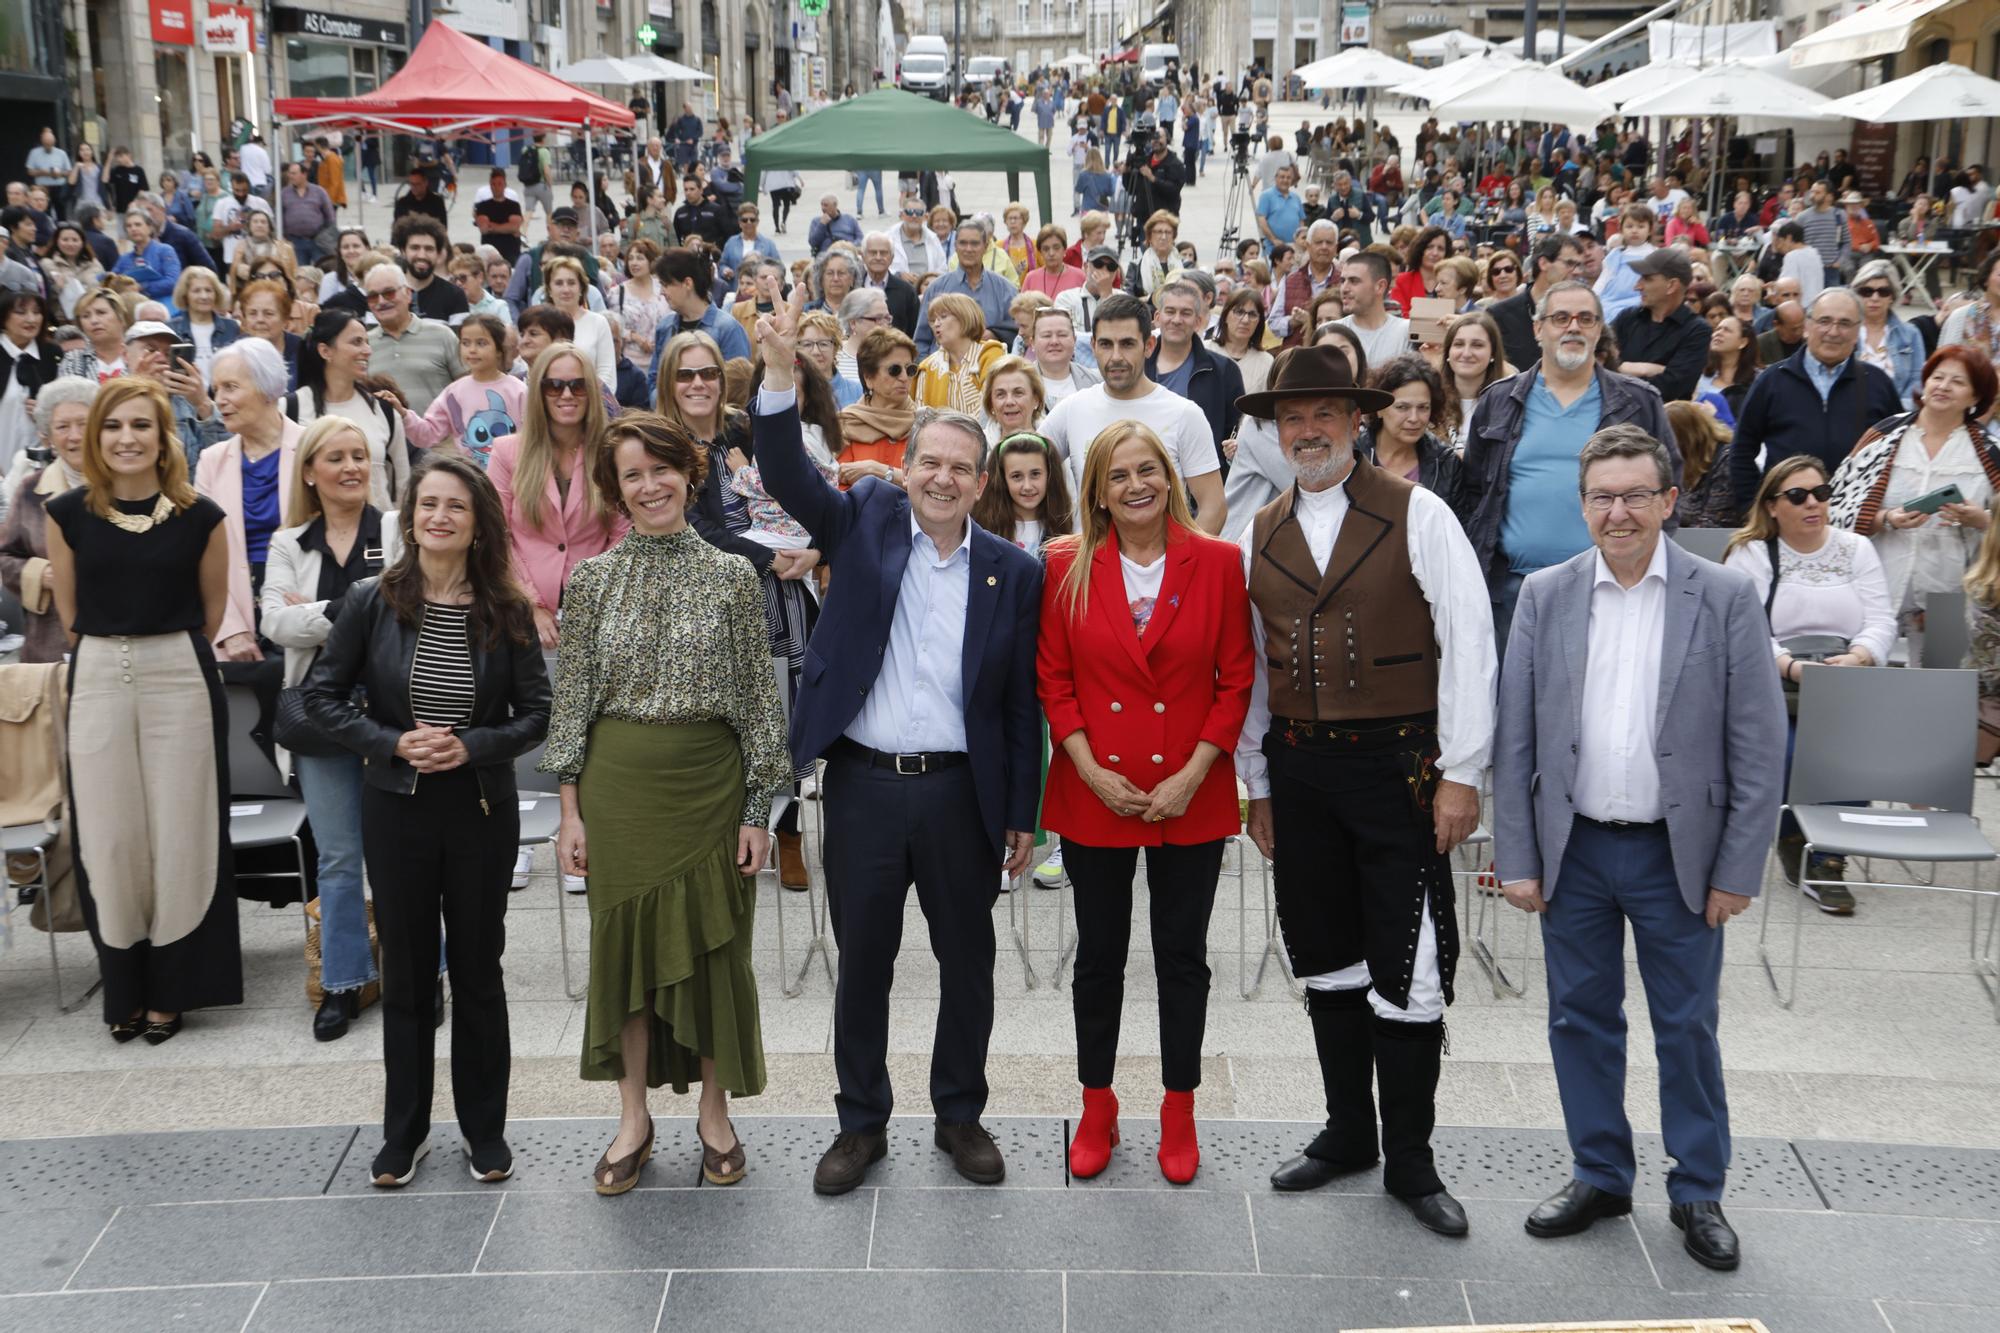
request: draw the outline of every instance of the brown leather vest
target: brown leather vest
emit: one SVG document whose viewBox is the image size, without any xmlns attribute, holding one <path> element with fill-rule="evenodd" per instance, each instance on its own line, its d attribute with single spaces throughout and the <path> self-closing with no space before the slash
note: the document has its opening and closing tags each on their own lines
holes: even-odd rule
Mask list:
<svg viewBox="0 0 2000 1333">
<path fill-rule="evenodd" d="M 1254 519 L 1249 594 L 1263 621 L 1270 710 L 1275 717 L 1311 721 L 1346 721 L 1407 716 L 1436 710 L 1439 655 L 1430 607 L 1410 565 L 1406 524 L 1413 483 L 1388 474 L 1358 455 L 1346 486 L 1349 503 L 1324 574 L 1317 570 L 1301 527 L 1294 517 L 1296 485 L 1265 506 Z"/>
</svg>

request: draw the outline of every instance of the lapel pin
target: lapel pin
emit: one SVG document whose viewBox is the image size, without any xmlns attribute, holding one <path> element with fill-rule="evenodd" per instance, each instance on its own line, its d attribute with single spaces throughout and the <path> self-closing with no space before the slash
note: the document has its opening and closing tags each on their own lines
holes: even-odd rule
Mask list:
<svg viewBox="0 0 2000 1333">
<path fill-rule="evenodd" d="M 989 575 L 986 581 L 989 586 L 997 586 L 997 576 Z"/>
</svg>

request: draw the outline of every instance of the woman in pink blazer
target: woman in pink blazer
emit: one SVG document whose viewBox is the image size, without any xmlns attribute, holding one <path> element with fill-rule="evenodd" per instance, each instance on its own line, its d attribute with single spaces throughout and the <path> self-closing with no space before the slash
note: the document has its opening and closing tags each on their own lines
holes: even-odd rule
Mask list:
<svg viewBox="0 0 2000 1333">
<path fill-rule="evenodd" d="M 225 425 L 235 433 L 200 452 L 195 469 L 195 489 L 223 509 L 230 561 L 227 606 L 213 644 L 219 660 L 254 663 L 263 659 L 257 632 L 257 602 L 270 535 L 283 525 L 284 498 L 290 494 L 301 428 L 281 413 L 289 376 L 281 356 L 267 343 L 255 339 L 240 342 L 218 353 L 212 367 L 214 402 Z"/>
<path fill-rule="evenodd" d="M 556 342 L 542 351 L 530 372 L 523 429 L 494 442 L 488 470 L 506 511 L 516 575 L 532 602 L 542 647 L 553 650 L 557 643 L 557 616 L 565 583 L 577 564 L 610 548 L 623 536 L 630 522 L 604 502 L 590 479 L 607 417 L 593 364 L 569 342 Z"/>
</svg>

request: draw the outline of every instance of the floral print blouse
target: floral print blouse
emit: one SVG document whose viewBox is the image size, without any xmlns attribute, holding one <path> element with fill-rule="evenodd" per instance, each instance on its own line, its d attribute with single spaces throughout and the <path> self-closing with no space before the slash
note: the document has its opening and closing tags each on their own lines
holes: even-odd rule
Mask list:
<svg viewBox="0 0 2000 1333">
<path fill-rule="evenodd" d="M 564 593 L 554 702 L 542 770 L 573 784 L 584 766 L 590 726 L 599 716 L 659 726 L 719 720 L 731 725 L 742 749 L 746 796 L 743 824 L 766 823 L 774 796 L 793 780 L 782 707 L 772 663 L 762 585 L 748 561 L 715 548 L 690 528 L 661 538 L 630 531 L 616 547 L 575 567 Z"/>
</svg>

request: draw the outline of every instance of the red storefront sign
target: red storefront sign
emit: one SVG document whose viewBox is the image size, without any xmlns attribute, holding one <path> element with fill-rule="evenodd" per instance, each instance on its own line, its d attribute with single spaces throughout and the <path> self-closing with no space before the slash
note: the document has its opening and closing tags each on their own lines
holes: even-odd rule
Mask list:
<svg viewBox="0 0 2000 1333">
<path fill-rule="evenodd" d="M 194 44 L 196 31 L 193 0 L 151 0 L 150 9 L 152 38 L 156 43 L 188 46 Z"/>
</svg>

